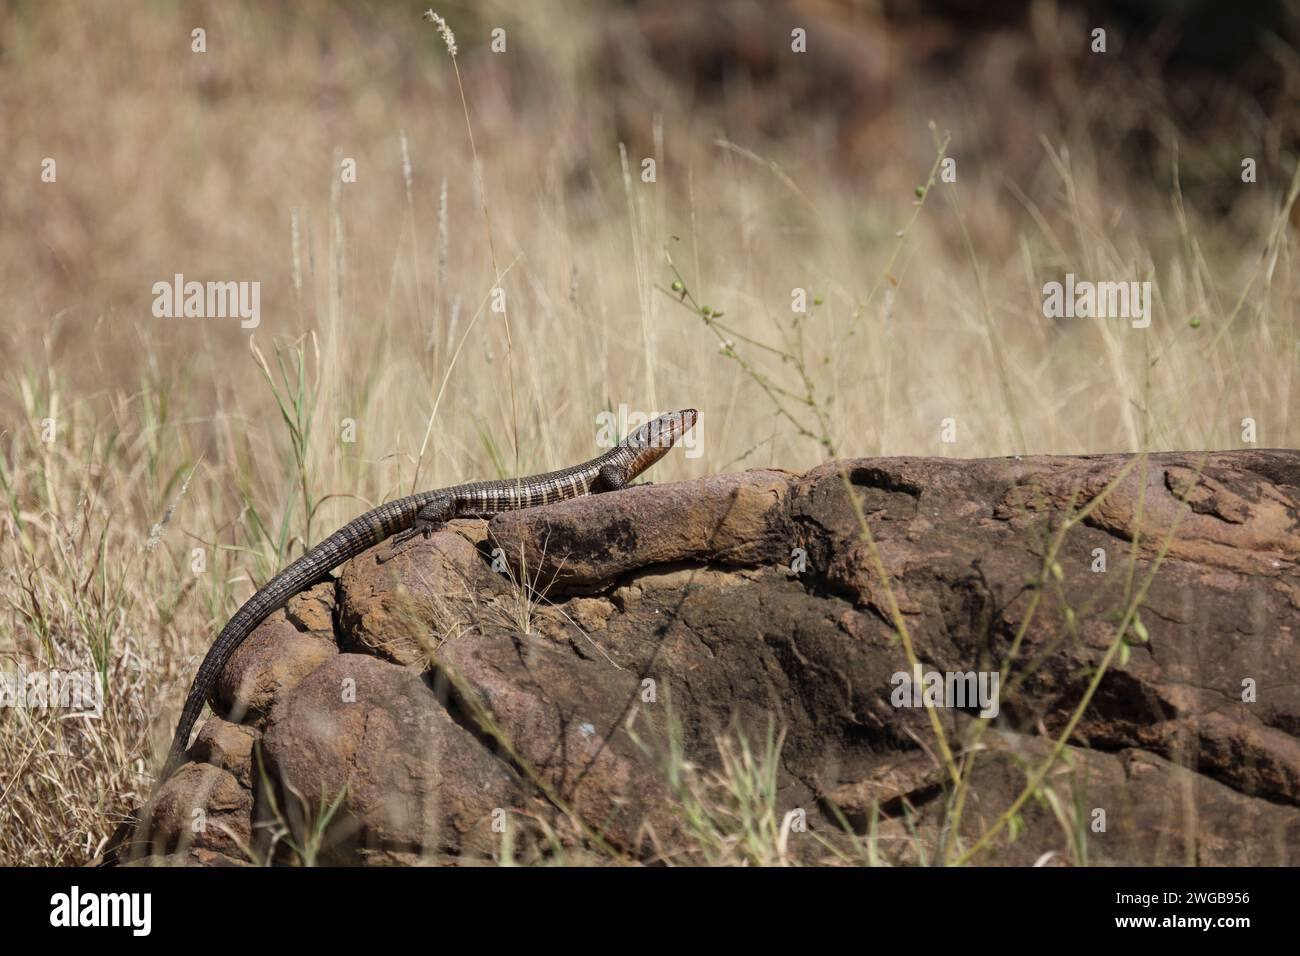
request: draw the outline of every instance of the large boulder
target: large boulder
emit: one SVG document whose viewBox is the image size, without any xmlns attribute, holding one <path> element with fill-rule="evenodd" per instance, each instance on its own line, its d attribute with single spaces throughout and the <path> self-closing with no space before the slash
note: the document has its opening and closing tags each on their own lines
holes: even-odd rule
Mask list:
<svg viewBox="0 0 1300 956">
<path fill-rule="evenodd" d="M 1240 451 L 1195 455 L 1048 457 L 970 461 L 904 458 L 833 461 L 804 473 L 758 470 L 669 485 L 647 485 L 477 521 L 457 521 L 428 537 L 375 547 L 261 625 L 225 670 L 215 716 L 201 731 L 188 765 L 159 794 L 157 849 L 196 862 L 238 859 L 387 864 L 511 857 L 690 862 L 859 860 L 1148 864 L 1300 863 L 1300 452 Z M 909 647 L 923 672 L 999 679 L 996 699 L 927 709 L 908 691 Z M 964 774 L 956 788 L 939 733 Z M 1128 611 L 1132 622 L 1120 647 L 1116 630 Z"/>
</svg>

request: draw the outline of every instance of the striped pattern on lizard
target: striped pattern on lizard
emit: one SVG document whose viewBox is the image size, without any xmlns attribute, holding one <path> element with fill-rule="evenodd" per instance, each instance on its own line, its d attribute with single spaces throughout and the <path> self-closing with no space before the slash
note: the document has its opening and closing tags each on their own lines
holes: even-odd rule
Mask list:
<svg viewBox="0 0 1300 956">
<path fill-rule="evenodd" d="M 420 493 L 385 503 L 349 522 L 285 568 L 251 597 L 227 623 L 200 665 L 185 702 L 160 781 L 165 781 L 183 762 L 191 731 L 231 654 L 262 621 L 294 595 L 320 580 L 327 572 L 392 536 L 398 542 L 416 534 L 427 535 L 447 521 L 459 517 L 485 517 L 601 492 L 619 490 L 662 458 L 695 422 L 698 414 L 695 408 L 664 414 L 636 429 L 611 450 L 584 463 L 565 469 L 525 478 L 476 482 Z"/>
<path fill-rule="evenodd" d="M 423 492 L 386 503 L 355 518 L 284 568 L 242 605 L 222 630 L 201 663 L 187 695 L 158 785 L 166 781 L 185 760 L 190 734 L 207 701 L 213 695 L 219 675 L 233 653 L 262 621 L 296 594 L 319 581 L 337 566 L 391 537 L 398 542 L 419 533 L 426 536 L 448 520 L 460 517 L 489 517 L 502 512 L 542 506 L 554 502 L 622 488 L 661 459 L 696 422 L 698 414 L 694 408 L 664 414 L 634 430 L 614 448 L 580 465 L 531 477 L 470 483 Z M 128 819 L 108 843 L 105 853 L 116 850 L 133 827 Z"/>
</svg>

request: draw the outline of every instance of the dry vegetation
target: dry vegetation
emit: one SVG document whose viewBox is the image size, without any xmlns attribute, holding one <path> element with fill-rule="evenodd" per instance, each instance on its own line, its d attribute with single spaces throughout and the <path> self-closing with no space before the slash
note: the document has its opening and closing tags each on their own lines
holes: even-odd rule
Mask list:
<svg viewBox="0 0 1300 956">
<path fill-rule="evenodd" d="M 10 709 L 0 715 L 0 863 L 75 863 L 91 855 L 121 813 L 144 797 L 197 660 L 225 618 L 282 564 L 360 510 L 416 488 L 558 468 L 591 455 L 594 415 L 624 402 L 638 411 L 698 406 L 705 423 L 702 458 L 669 457 L 655 471 L 656 482 L 760 465 L 806 466 L 828 455 L 988 455 L 1237 447 L 1242 417 L 1257 419 L 1261 446 L 1297 445 L 1297 253 L 1285 217 L 1295 189 L 1285 180 L 1243 186 L 1229 223 L 1203 218 L 1195 196 L 1180 193 L 1172 150 L 1156 182 L 1135 178 L 1079 124 L 1042 137 L 1024 179 L 1009 179 L 997 153 L 965 151 L 962 130 L 998 120 L 999 102 L 967 104 L 960 117 L 912 111 L 929 91 L 912 90 L 892 121 L 908 133 L 867 175 L 847 178 L 813 136 L 776 141 L 670 102 L 647 109 L 641 145 L 620 156 L 618 121 L 584 58 L 599 18 L 503 3 L 446 11 L 458 33 L 467 114 L 447 52 L 416 10 L 303 4 L 270 17 L 259 4 L 15 4 L 0 12 L 1 297 L 0 458 L 0 668 L 94 669 L 106 674 L 106 712 L 99 722 Z M 1042 318 L 1041 285 L 1066 273 L 1154 282 L 1153 325 Z M 261 281 L 261 326 L 250 333 L 233 320 L 154 319 L 151 285 L 172 277 Z M 949 131 L 960 177 L 918 199 Z M 488 28 L 507 23 L 513 50 L 499 63 L 483 52 Z M 1107 102 L 1101 89 L 1076 104 L 1092 121 Z M 811 314 L 791 317 L 792 288 L 808 289 Z M 658 182 L 640 182 L 641 155 L 658 155 Z M 190 53 L 190 30 L 206 26 L 208 53 Z M 340 182 L 340 158 L 356 158 L 357 183 Z M 57 160 L 57 184 L 39 181 L 42 158 Z M 956 418 L 957 443 L 940 443 L 940 421 Z M 488 308 L 496 284 L 507 290 L 505 315 Z M 733 761 L 761 780 L 748 749 Z M 679 276 L 691 295 L 683 303 L 668 289 Z M 347 418 L 356 422 L 355 444 L 340 440 Z"/>
</svg>

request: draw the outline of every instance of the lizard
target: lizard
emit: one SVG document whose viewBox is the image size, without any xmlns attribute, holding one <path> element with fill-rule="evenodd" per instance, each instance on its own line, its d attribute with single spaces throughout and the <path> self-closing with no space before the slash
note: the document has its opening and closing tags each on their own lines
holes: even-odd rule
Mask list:
<svg viewBox="0 0 1300 956">
<path fill-rule="evenodd" d="M 219 676 L 233 653 L 260 623 L 297 593 L 318 582 L 344 562 L 391 537 L 395 545 L 419 533 L 426 537 L 450 519 L 464 517 L 488 518 L 503 512 L 542 506 L 562 500 L 621 489 L 663 457 L 695 423 L 699 413 L 693 408 L 663 414 L 633 430 L 612 449 L 582 464 L 530 477 L 475 482 L 422 492 L 385 503 L 358 516 L 285 567 L 243 604 L 226 624 L 202 660 L 185 700 L 164 766 L 155 786 L 160 788 L 184 762 L 192 729 L 215 688 Z M 103 854 L 116 849 L 130 832 L 133 821 L 128 818 L 110 840 Z"/>
</svg>

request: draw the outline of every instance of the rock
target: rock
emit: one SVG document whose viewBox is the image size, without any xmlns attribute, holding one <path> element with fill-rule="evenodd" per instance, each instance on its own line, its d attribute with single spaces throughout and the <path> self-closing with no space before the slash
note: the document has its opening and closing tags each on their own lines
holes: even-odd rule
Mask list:
<svg viewBox="0 0 1300 956">
<path fill-rule="evenodd" d="M 204 723 L 189 753 L 194 760 L 213 765 L 233 775 L 244 788 L 252 789 L 255 771 L 253 757 L 254 744 L 260 739 L 259 730 L 249 726 L 230 723 L 215 716 Z"/>
<path fill-rule="evenodd" d="M 340 619 L 343 649 L 376 655 L 400 664 L 426 664 L 431 647 L 473 625 L 473 613 L 477 605 L 488 605 L 510 592 L 509 584 L 480 559 L 474 541 L 459 530 L 446 530 L 396 546 L 387 542 L 346 564 L 340 576 Z M 452 523 L 458 529 L 471 525 L 481 532 L 485 523 L 458 521 Z"/>
<path fill-rule="evenodd" d="M 1111 660 L 1056 764 L 1014 817 L 973 856 L 972 863 L 1296 864 L 1300 854 L 1300 452 L 1237 452 L 966 461 L 910 458 L 834 461 L 801 474 L 764 470 L 630 489 L 479 521 L 459 521 L 428 537 L 373 548 L 261 626 L 226 667 L 220 697 L 240 726 L 213 717 L 201 731 L 188 766 L 162 789 L 157 847 L 236 858 L 255 818 L 318 837 L 310 852 L 315 862 L 385 865 L 497 859 L 507 851 L 522 859 L 767 862 L 757 847 L 782 845 L 782 860 L 825 862 L 872 858 L 901 863 L 957 859 L 1001 819 L 1068 724 L 1098 667 Z M 979 702 L 929 711 L 898 695 L 911 666 L 896 631 L 900 621 L 924 671 L 990 677 L 1015 653 L 986 720 Z M 934 724 L 973 767 L 960 821 L 950 819 L 952 782 L 941 759 Z M 1114 648 L 1116 626 L 1137 592 L 1143 594 L 1125 651 Z M 193 808 L 205 809 L 210 826 L 182 844 Z M 846 489 L 846 478 L 872 534 L 866 541 Z M 259 730 L 269 789 L 256 775 Z M 230 821 L 235 841 L 215 833 L 211 820 Z"/>
<path fill-rule="evenodd" d="M 251 844 L 252 793 L 231 774 L 215 766 L 193 763 L 182 767 L 159 790 L 150 828 L 154 849 L 165 848 L 171 852 L 207 850 L 234 858 L 242 858 Z"/>
<path fill-rule="evenodd" d="M 776 560 L 794 534 L 783 505 L 791 485 L 789 472 L 752 471 L 741 474 L 713 476 L 692 483 L 691 494 L 683 495 L 681 485 L 649 485 L 632 494 L 601 495 L 560 502 L 548 507 L 544 525 L 530 511 L 506 512 L 489 522 L 489 536 L 520 574 L 529 569 L 554 592 L 604 585 L 634 570 L 708 558 L 724 565 L 738 566 Z"/>
<path fill-rule="evenodd" d="M 670 795 L 652 760 L 621 729 L 624 722 L 638 707 L 640 685 L 636 674 L 615 669 L 598 660 L 575 660 L 571 652 L 522 635 L 513 634 L 452 642 L 434 657 L 441 674 L 455 689 L 459 707 L 478 725 L 491 727 L 494 739 L 509 741 L 511 761 L 527 768 L 529 779 L 540 785 L 547 796 L 574 811 L 613 845 L 635 851 L 646 850 L 650 832 L 669 838 L 679 827 L 670 809 Z"/>
<path fill-rule="evenodd" d="M 473 734 L 455 722 L 418 672 L 360 654 L 341 654 L 321 665 L 276 704 L 263 742 L 269 770 L 281 786 L 280 809 L 291 829 L 305 833 L 337 803 L 338 810 L 324 836 L 322 862 L 355 862 L 360 850 L 418 854 L 491 854 L 490 827 L 492 813 L 503 814 L 520 802 L 510 769 L 482 747 Z"/>
<path fill-rule="evenodd" d="M 290 600 L 285 608 L 270 615 L 232 654 L 217 683 L 217 698 L 230 720 L 261 726 L 278 694 L 284 693 L 322 663 L 339 652 L 333 631 L 334 584 L 324 582 Z"/>
<path fill-rule="evenodd" d="M 247 861 L 238 859 L 214 851 L 198 848 L 186 852 L 161 855 L 129 861 L 122 865 L 132 866 L 219 867 L 244 867 L 253 865 Z"/>
<path fill-rule="evenodd" d="M 1050 852 L 1060 861 L 1085 862 L 1091 865 L 1283 865 L 1294 863 L 1300 842 L 1300 818 L 1293 809 L 1248 797 L 1148 751 L 1127 748 L 1112 754 L 1071 747 L 1053 788 L 1057 804 L 1030 799 L 1019 814 L 1023 832 L 1014 844 L 1002 842 L 980 862 L 1031 867 Z M 963 840 L 970 846 L 1025 787 L 1027 767 L 1042 763 L 1051 748 L 1042 738 L 996 732 L 984 737 L 990 751 L 974 770 L 970 799 L 960 825 Z M 877 833 L 884 857 L 900 865 L 934 860 L 946 810 L 937 772 L 900 786 L 891 807 L 882 803 Z M 1088 835 L 1074 855 L 1058 812 Z M 870 806 L 850 803 L 845 808 L 857 828 L 864 833 Z M 902 816 L 904 802 L 913 816 L 910 823 Z M 1075 824 L 1072 813 L 1079 813 L 1083 822 Z"/>
</svg>

